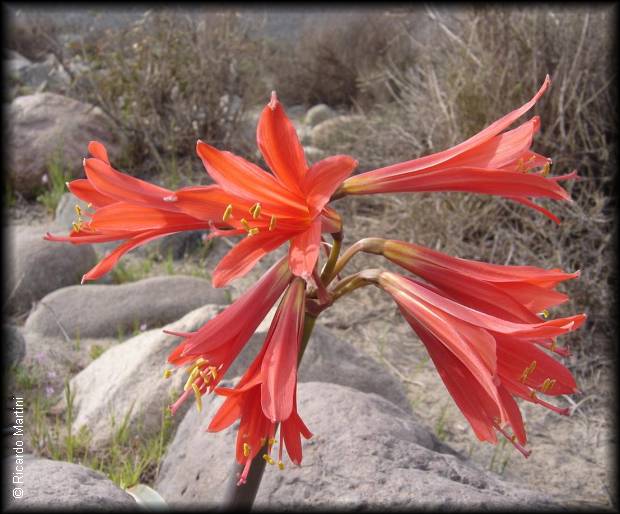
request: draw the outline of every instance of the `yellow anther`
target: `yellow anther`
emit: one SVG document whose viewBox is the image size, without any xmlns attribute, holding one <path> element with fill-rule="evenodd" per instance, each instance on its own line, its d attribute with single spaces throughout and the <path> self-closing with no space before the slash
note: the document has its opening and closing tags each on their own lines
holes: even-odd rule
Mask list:
<svg viewBox="0 0 620 514">
<path fill-rule="evenodd" d="M 201 395 L 200 391 L 198 387 L 194 382 L 192 385 L 192 387 L 195 395 L 197 407 L 199 412 L 202 410 L 202 402 Z"/>
<path fill-rule="evenodd" d="M 537 400 L 538 399 L 536 395 L 536 391 L 532 390 L 530 394 L 530 396 L 533 400 Z"/>
<path fill-rule="evenodd" d="M 277 219 L 274 215 L 272 215 L 270 220 L 269 227 L 269 231 L 273 231 L 273 230 L 275 227 Z"/>
<path fill-rule="evenodd" d="M 76 204 L 74 208 L 77 216 L 80 217 L 81 217 L 82 213 L 82 210 L 78 204 Z"/>
<path fill-rule="evenodd" d="M 283 462 L 282 461 L 278 461 L 278 467 L 280 470 L 284 470 L 285 468 L 285 466 Z"/>
<path fill-rule="evenodd" d="M 245 231 L 250 231 L 251 228 L 248 222 L 245 218 L 242 218 L 240 221 L 240 222 L 244 227 L 247 230 Z"/>
<path fill-rule="evenodd" d="M 546 378 L 543 383 L 541 387 L 541 392 L 545 393 L 545 394 L 553 387 L 556 382 L 556 380 L 554 379 Z"/>
<path fill-rule="evenodd" d="M 542 317 L 546 319 L 548 318 L 550 314 L 548 310 L 546 309 L 544 309 L 541 313 Z"/>
<path fill-rule="evenodd" d="M 523 158 L 519 158 L 519 159 L 517 162 L 516 171 L 525 171 L 524 160 Z"/>
<path fill-rule="evenodd" d="M 555 338 L 553 338 L 551 343 L 550 348 L 551 351 L 555 351 L 557 346 L 557 343 Z"/>
<path fill-rule="evenodd" d="M 258 234 L 260 232 L 259 228 L 255 227 L 253 228 L 252 228 L 248 231 L 248 235 L 251 236 Z"/>
<path fill-rule="evenodd" d="M 209 361 L 203 358 L 204 357 L 199 357 L 195 362 L 194 364 L 197 366 L 199 366 L 203 364 L 207 364 L 208 362 Z"/>
<path fill-rule="evenodd" d="M 81 223 L 72 222 L 72 227 L 75 232 L 79 232 L 81 228 Z"/>
<path fill-rule="evenodd" d="M 250 455 L 251 448 L 249 444 L 247 443 L 243 443 L 243 454 L 246 458 L 247 457 Z"/>
<path fill-rule="evenodd" d="M 275 464 L 275 462 L 273 458 L 267 454 L 263 454 L 263 458 L 267 463 L 271 465 Z"/>
<path fill-rule="evenodd" d="M 528 376 L 532 374 L 536 367 L 536 361 L 532 361 L 529 366 L 525 368 L 519 380 L 523 383 L 527 380 Z"/>
<path fill-rule="evenodd" d="M 268 440 L 268 444 L 271 446 L 276 443 L 276 439 L 275 438 L 271 438 Z"/>
<path fill-rule="evenodd" d="M 232 215 L 232 211 L 233 207 L 232 204 L 229 204 L 226 208 L 223 215 L 223 221 L 226 222 Z"/>
<path fill-rule="evenodd" d="M 217 377 L 217 368 L 213 366 L 212 366 L 210 367 L 209 368 L 209 372 L 208 372 L 215 380 Z"/>
<path fill-rule="evenodd" d="M 190 385 L 193 385 L 194 380 L 195 380 L 199 372 L 199 368 L 195 367 L 194 367 L 191 372 L 184 387 L 184 391 L 185 390 L 189 389 Z"/>
<path fill-rule="evenodd" d="M 546 176 L 549 174 L 550 170 L 550 164 L 547 162 L 544 166 L 542 172 L 542 176 Z"/>
<path fill-rule="evenodd" d="M 250 214 L 252 215 L 253 219 L 257 219 L 260 215 L 261 210 L 261 206 L 260 203 L 255 203 L 249 210 Z"/>
<path fill-rule="evenodd" d="M 171 377 L 172 373 L 173 372 L 169 369 L 166 369 L 164 372 L 164 378 L 167 379 Z"/>
<path fill-rule="evenodd" d="M 204 371 L 200 371 L 199 374 L 203 379 L 204 382 L 207 383 L 211 380 L 211 378 L 208 374 L 208 373 Z"/>
</svg>

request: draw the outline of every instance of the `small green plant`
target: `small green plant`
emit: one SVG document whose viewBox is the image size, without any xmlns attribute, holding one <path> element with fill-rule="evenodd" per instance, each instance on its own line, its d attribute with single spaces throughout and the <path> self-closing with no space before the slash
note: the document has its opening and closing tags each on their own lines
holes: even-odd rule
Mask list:
<svg viewBox="0 0 620 514">
<path fill-rule="evenodd" d="M 169 248 L 167 254 L 165 262 L 165 266 L 166 272 L 169 276 L 174 274 L 174 270 L 173 253 L 172 248 Z"/>
<path fill-rule="evenodd" d="M 96 360 L 98 358 L 103 354 L 105 350 L 102 346 L 95 344 L 90 347 L 89 354 L 92 360 Z"/>
<path fill-rule="evenodd" d="M 26 366 L 21 364 L 16 364 L 10 371 L 14 382 L 19 389 L 29 391 L 34 389 L 40 385 L 39 374 L 35 365 Z"/>
<path fill-rule="evenodd" d="M 446 417 L 448 408 L 448 404 L 445 404 L 442 408 L 439 416 L 436 422 L 435 427 L 435 432 L 436 436 L 439 441 L 445 441 L 448 434 L 446 428 Z"/>
<path fill-rule="evenodd" d="M 66 191 L 66 183 L 71 177 L 65 168 L 62 147 L 60 147 L 53 155 L 48 165 L 48 189 L 42 193 L 37 197 L 37 201 L 43 205 L 51 215 L 54 213 L 62 196 Z"/>
</svg>

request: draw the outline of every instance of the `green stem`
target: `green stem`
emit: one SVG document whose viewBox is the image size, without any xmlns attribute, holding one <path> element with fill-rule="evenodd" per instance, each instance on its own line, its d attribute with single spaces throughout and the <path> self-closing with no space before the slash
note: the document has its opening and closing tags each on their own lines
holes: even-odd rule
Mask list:
<svg viewBox="0 0 620 514">
<path fill-rule="evenodd" d="M 266 464 L 265 460 L 261 458 L 254 458 L 247 477 L 246 483 L 238 486 L 237 484 L 238 478 L 243 469 L 244 465 L 240 464 L 235 460 L 232 467 L 231 474 L 228 480 L 227 488 L 222 506 L 222 510 L 231 511 L 242 510 L 249 511 L 252 507 L 262 479 Z M 306 312 L 298 359 L 298 368 L 315 325 L 316 321 L 316 317 Z M 274 431 L 278 429 L 277 424 Z"/>
<path fill-rule="evenodd" d="M 321 280 L 326 287 L 328 286 L 331 280 L 335 275 L 333 271 L 337 263 L 341 248 L 342 242 L 342 232 L 332 234 L 333 239 L 333 243 L 330 254 L 326 263 L 322 271 L 320 276 Z"/>
</svg>

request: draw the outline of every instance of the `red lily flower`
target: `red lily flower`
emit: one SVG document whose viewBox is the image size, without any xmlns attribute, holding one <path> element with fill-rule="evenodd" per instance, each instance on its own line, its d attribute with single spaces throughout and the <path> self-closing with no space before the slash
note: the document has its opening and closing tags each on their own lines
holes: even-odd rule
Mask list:
<svg viewBox="0 0 620 514">
<path fill-rule="evenodd" d="M 546 314 L 548 308 L 564 303 L 569 297 L 553 289 L 560 282 L 578 277 L 580 272 L 566 273 L 557 268 L 548 270 L 532 266 L 503 266 L 455 257 L 416 244 L 393 240 L 372 240 L 368 251 L 381 254 L 393 262 L 424 279 L 438 288 L 441 294 L 470 307 L 504 319 L 517 322 L 536 323 L 540 321 L 536 314 L 541 313 Z"/>
<path fill-rule="evenodd" d="M 216 393 L 227 397 L 208 427 L 208 431 L 221 431 L 240 418 L 236 447 L 236 459 L 244 468 L 238 484 L 244 484 L 252 461 L 266 444 L 267 450 L 263 457 L 270 463 L 275 463 L 270 456 L 277 424 L 280 423 L 279 467 L 283 468 L 282 455 L 284 445 L 292 461 L 299 465 L 302 459 L 301 436 L 309 439 L 312 435 L 299 416 L 296 405 L 297 362 L 304 322 L 305 300 L 305 282 L 297 277 L 292 282 L 280 304 L 261 350 L 234 389 L 217 387 Z"/>
<path fill-rule="evenodd" d="M 75 244 L 86 244 L 115 241 L 125 241 L 82 277 L 82 282 L 99 278 L 111 270 L 124 253 L 158 238 L 180 231 L 189 230 L 209 229 L 209 224 L 180 211 L 169 199 L 174 192 L 122 173 L 111 167 L 105 147 L 100 143 L 93 141 L 89 143 L 88 149 L 93 158 L 84 159 L 84 167 L 87 178 L 75 180 L 67 184 L 70 191 L 76 196 L 94 208 L 95 212 L 83 211 L 76 206 L 78 221 L 74 223 L 69 236 L 57 236 L 47 233 L 44 238 L 51 241 L 69 242 Z M 82 215 L 86 216 L 91 221 L 83 221 Z"/>
<path fill-rule="evenodd" d="M 506 435 L 525 456 L 529 454 L 522 446 L 527 441 L 520 413 L 513 395 L 542 405 L 563 414 L 567 412 L 535 396 L 537 391 L 547 394 L 564 394 L 575 391 L 575 383 L 568 370 L 535 345 L 540 340 L 559 335 L 578 328 L 586 318 L 584 314 L 542 322 L 526 323 L 506 320 L 460 304 L 418 282 L 390 272 L 382 272 L 378 279 L 378 284 L 393 297 L 405 318 L 426 346 L 446 387 L 480 439 L 497 443 L 495 429 Z M 519 443 L 504 430 L 509 424 Z"/>
<path fill-rule="evenodd" d="M 241 241 L 220 261 L 213 274 L 213 286 L 220 287 L 248 272 L 261 257 L 290 240 L 289 265 L 294 275 L 309 278 L 318 259 L 321 232 L 337 232 L 340 228 L 340 221 L 335 212 L 325 207 L 337 187 L 351 174 L 357 163 L 353 158 L 343 155 L 326 158 L 308 167 L 293 125 L 273 92 L 271 100 L 262 112 L 257 129 L 258 146 L 273 175 L 240 157 L 228 152 L 222 152 L 199 140 L 197 146 L 197 151 L 208 173 L 226 195 L 220 199 L 218 217 L 213 217 L 214 200 L 213 189 L 208 187 L 191 187 L 175 192 L 175 205 L 185 213 L 202 220 L 222 220 L 232 230 L 217 232 L 213 235 L 246 234 L 251 236 Z"/>
<path fill-rule="evenodd" d="M 199 403 L 204 394 L 210 393 L 217 385 L 269 311 L 290 283 L 293 277 L 288 268 L 287 258 L 282 258 L 252 287 L 228 307 L 210 320 L 197 331 L 192 333 L 165 332 L 185 338 L 168 357 L 168 362 L 177 366 L 193 363 L 184 392 L 171 407 L 173 415 L 190 394 L 194 393 Z"/>
<path fill-rule="evenodd" d="M 559 219 L 546 209 L 532 202 L 528 197 L 544 197 L 559 200 L 570 200 L 568 193 L 556 183 L 560 180 L 567 180 L 577 177 L 575 172 L 562 176 L 546 177 L 552 160 L 530 150 L 533 137 L 540 127 L 540 120 L 537 115 L 513 130 L 502 132 L 521 116 L 533 107 L 550 85 L 550 79 L 548 75 L 542 86 L 531 100 L 519 108 L 506 115 L 469 139 L 448 150 L 371 171 L 349 178 L 344 182 L 337 195 L 352 195 L 399 192 L 460 191 L 499 195 L 536 209 L 558 223 Z M 535 168 L 542 168 L 540 172 L 527 173 Z"/>
</svg>

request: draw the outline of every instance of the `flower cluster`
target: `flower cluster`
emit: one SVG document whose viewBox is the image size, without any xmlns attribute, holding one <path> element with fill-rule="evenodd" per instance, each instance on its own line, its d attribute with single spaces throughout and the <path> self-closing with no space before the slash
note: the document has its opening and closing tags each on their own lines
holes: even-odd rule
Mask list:
<svg viewBox="0 0 620 514">
<path fill-rule="evenodd" d="M 271 173 L 240 157 L 198 141 L 197 152 L 214 184 L 170 191 L 112 169 L 104 145 L 94 141 L 89 146 L 90 158 L 83 160 L 86 177 L 67 184 L 72 193 L 89 204 L 87 211 L 76 208 L 78 217 L 69 236 L 46 235 L 47 239 L 81 244 L 114 241 L 123 242 L 83 277 L 83 281 L 97 279 L 112 269 L 124 253 L 154 239 L 185 230 L 207 229 L 209 237 L 246 236 L 224 256 L 213 272 L 213 285 L 218 288 L 247 273 L 263 256 L 288 242 L 288 252 L 237 300 L 194 333 L 171 333 L 183 339 L 167 360 L 177 368 L 185 367 L 189 375 L 182 394 L 170 408 L 174 413 L 186 399 L 193 396 L 201 407 L 203 396 L 213 392 L 226 398 L 208 426 L 209 431 L 221 431 L 239 419 L 235 458 L 243 468 L 238 483 L 245 483 L 252 462 L 258 455 L 273 464 L 272 448 L 278 444 L 278 466 L 283 467 L 283 449 L 296 465 L 302 462 L 301 439 L 312 435 L 298 414 L 296 401 L 298 365 L 315 318 L 341 296 L 371 283 L 388 293 L 425 346 L 447 388 L 479 439 L 497 443 L 497 433 L 505 436 L 527 457 L 526 434 L 516 398 L 544 406 L 564 415 L 567 411 L 539 397 L 574 393 L 577 387 L 571 374 L 553 355 L 568 355 L 568 350 L 555 342 L 558 336 L 578 328 L 585 321 L 585 314 L 549 320 L 549 309 L 568 299 L 555 286 L 580 274 L 528 266 L 501 266 L 453 257 L 412 243 L 375 238 L 361 239 L 340 255 L 343 223 L 329 202 L 350 195 L 415 192 L 454 191 L 498 195 L 535 209 L 559 223 L 558 217 L 531 199 L 570 200 L 558 181 L 576 178 L 575 172 L 559 176 L 549 176 L 551 160 L 530 150 L 534 134 L 541 128 L 537 116 L 510 130 L 506 129 L 533 107 L 550 85 L 549 77 L 531 100 L 456 147 L 438 153 L 351 176 L 358 162 L 346 155 L 331 156 L 309 167 L 293 126 L 274 93 L 261 114 L 257 130 L 257 144 Z M 260 352 L 233 388 L 217 385 L 275 303 L 279 303 Z M 412 275 L 368 269 L 342 278 L 340 274 L 353 255 L 361 251 L 382 256 Z M 320 246 L 329 248 L 326 261 L 320 267 Z M 331 246 L 323 237 L 330 234 Z"/>
</svg>

